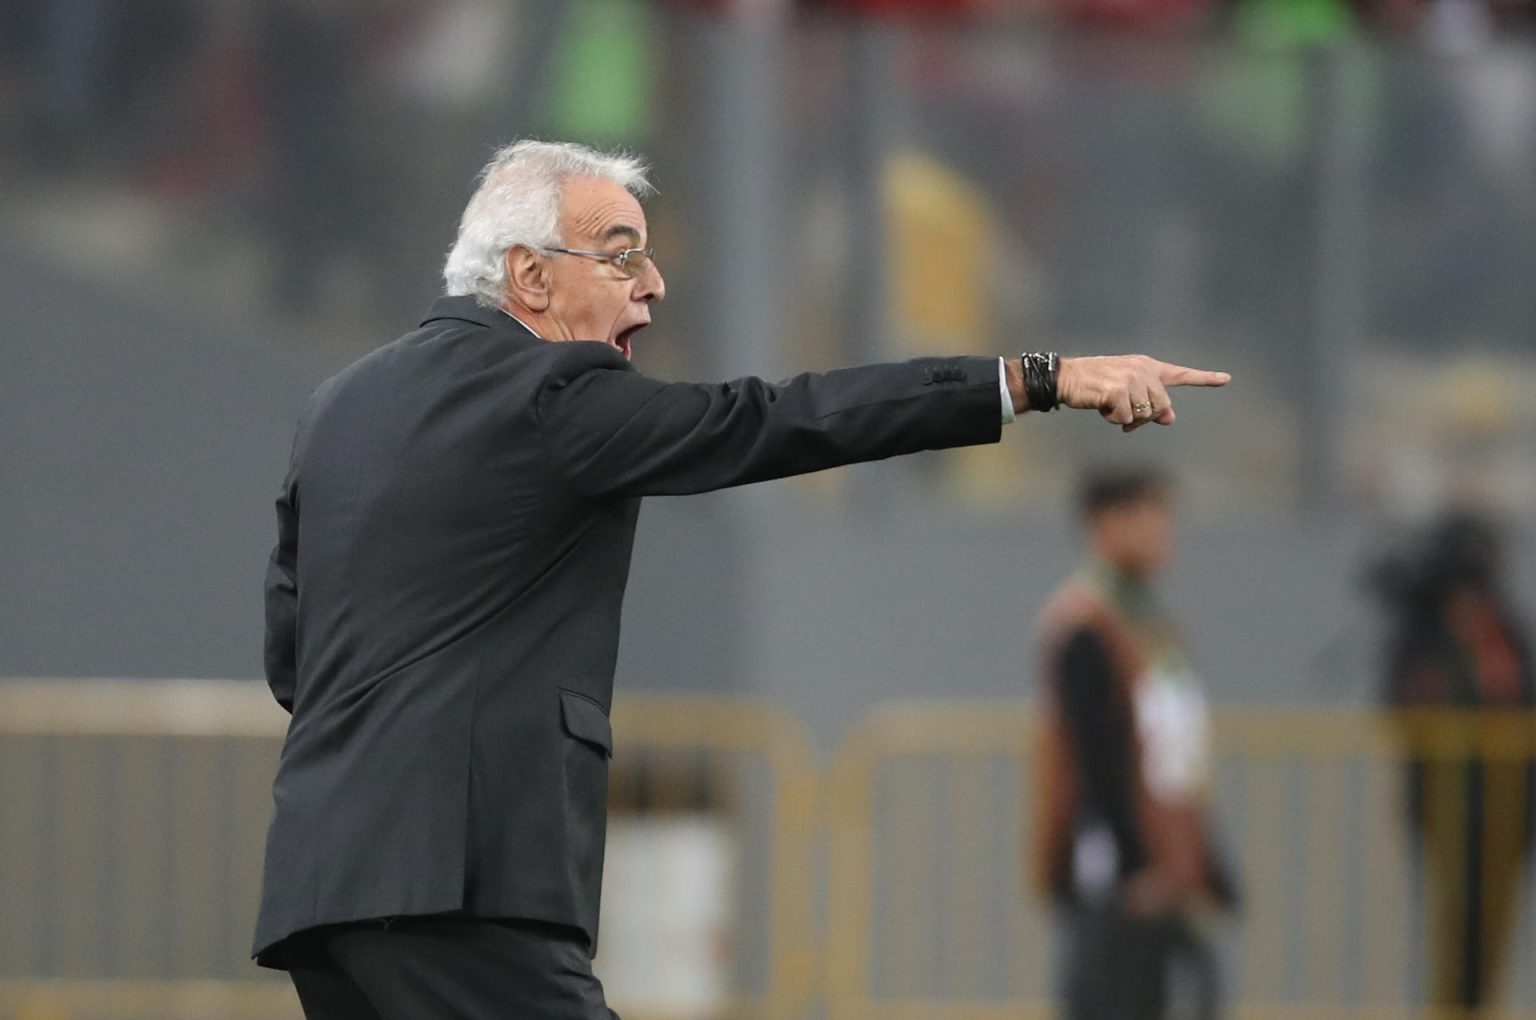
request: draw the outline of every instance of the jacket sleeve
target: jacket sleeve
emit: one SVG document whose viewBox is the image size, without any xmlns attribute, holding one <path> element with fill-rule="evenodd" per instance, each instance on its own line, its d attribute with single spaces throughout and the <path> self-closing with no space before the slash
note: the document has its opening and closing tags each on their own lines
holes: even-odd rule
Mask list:
<svg viewBox="0 0 1536 1020">
<path fill-rule="evenodd" d="M 664 383 L 640 375 L 613 348 L 593 343 L 569 343 L 538 393 L 536 412 L 553 467 L 573 488 L 590 496 L 629 496 L 696 493 L 920 451 L 995 442 L 1002 430 L 996 358 L 927 359 L 802 375 L 778 384 L 751 377 L 718 384 Z"/>
</svg>

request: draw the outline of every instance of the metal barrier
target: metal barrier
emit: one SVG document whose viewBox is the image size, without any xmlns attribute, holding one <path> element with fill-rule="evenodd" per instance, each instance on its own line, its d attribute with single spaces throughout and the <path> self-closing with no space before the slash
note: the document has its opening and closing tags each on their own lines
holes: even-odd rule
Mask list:
<svg viewBox="0 0 1536 1020">
<path fill-rule="evenodd" d="M 766 961 L 766 974 L 759 995 L 724 1006 L 718 1016 L 783 1020 L 806 1016 L 819 996 L 818 947 L 814 938 L 819 844 L 818 805 L 819 776 L 812 751 L 801 724 L 778 708 L 750 700 L 704 697 L 644 695 L 619 699 L 614 707 L 614 728 L 619 756 L 642 752 L 653 756 L 706 751 L 715 757 L 715 782 L 735 789 L 733 813 L 742 819 L 741 847 L 744 860 L 758 860 L 766 883 L 757 896 L 742 899 L 741 916 L 766 920 L 761 953 L 740 952 L 744 964 L 760 954 Z M 753 760 L 763 771 L 756 786 L 739 770 Z M 720 760 L 729 755 L 738 757 L 735 780 L 720 768 Z M 614 1003 L 624 1016 L 644 1020 L 643 1010 Z M 753 810 L 768 810 L 753 824 Z M 766 848 L 765 860 L 753 852 Z M 658 1016 L 674 1017 L 676 1013 L 658 1012 Z"/>
<path fill-rule="evenodd" d="M 1441 1003 L 1432 1016 L 1536 1016 L 1536 991 L 1530 980 L 1536 952 L 1533 906 L 1524 873 L 1530 857 L 1531 764 L 1536 761 L 1536 718 L 1524 713 L 1420 711 L 1395 713 L 1312 711 L 1225 712 L 1217 721 L 1221 804 L 1235 827 L 1249 896 L 1236 947 L 1241 956 L 1240 989 L 1243 1002 L 1331 1010 L 1338 1016 L 1405 1014 L 1407 1003 Z M 1465 1014 L 1451 1006 L 1461 925 L 1470 927 L 1484 957 L 1501 955 L 1489 1001 L 1513 1000 L 1513 1009 Z M 1475 867 L 1482 887 L 1481 903 L 1469 907 L 1466 883 Z M 1483 922 L 1464 916 L 1469 910 L 1481 911 Z"/>
<path fill-rule="evenodd" d="M 1459 922 L 1469 831 L 1482 846 L 1483 913 L 1512 932 L 1507 942 L 1484 935 L 1487 955 L 1500 943 L 1512 1011 L 1477 1013 L 1478 1017 L 1536 1018 L 1532 903 L 1520 885 L 1530 843 L 1509 828 L 1528 818 L 1529 766 L 1536 758 L 1536 724 L 1529 715 L 1410 714 L 1330 711 L 1227 711 L 1216 717 L 1216 810 L 1247 892 L 1241 918 L 1215 927 L 1237 1016 L 1302 1020 L 1473 1016 L 1453 1008 L 1429 1009 L 1454 944 L 1447 932 Z M 1022 883 L 1034 792 L 1031 715 L 1024 704 L 905 703 L 881 708 L 851 733 L 835 763 L 828 800 L 832 855 L 827 994 L 833 1020 L 991 1020 L 1052 1015 L 1052 941 L 1046 904 Z M 1420 790 L 1416 839 L 1410 836 L 1405 807 L 1409 773 Z M 1473 801 L 1481 803 L 1482 825 L 1467 826 Z"/>
<path fill-rule="evenodd" d="M 1030 911 L 1019 885 L 1019 834 L 1024 832 L 1018 758 L 1030 745 L 1031 718 L 1023 705 L 960 706 L 926 703 L 885 706 L 854 729 L 836 759 L 828 803 L 831 854 L 827 998 L 833 1020 L 886 1017 L 973 1020 L 1051 1016 L 1045 973 L 1049 939 L 1039 913 Z"/>
<path fill-rule="evenodd" d="M 272 980 L 250 981 L 201 980 L 165 981 L 141 981 L 119 980 L 74 981 L 56 980 L 22 981 L 0 981 L 0 1015 L 21 1020 L 215 1020 L 302 1020 L 303 1014 L 289 984 Z"/>
<path fill-rule="evenodd" d="M 273 776 L 287 718 L 259 682 L 17 680 L 0 683 L 0 1016 L 24 1020 L 294 1020 L 302 1015 L 286 979 L 257 970 L 248 960 Z M 628 765 L 643 762 L 648 770 L 648 800 L 667 802 L 669 776 L 699 776 L 715 793 L 706 799 L 727 811 L 740 860 L 760 871 L 742 874 L 736 905 L 742 961 L 730 983 L 742 992 L 713 1011 L 720 1016 L 790 1020 L 805 1015 L 817 996 L 816 948 L 806 934 L 813 930 L 817 775 L 803 727 L 779 710 L 737 699 L 635 696 L 621 699 L 614 712 L 618 749 L 613 777 L 616 797 L 631 786 Z M 628 1003 L 614 995 L 627 1020 L 646 1020 L 647 1002 Z M 651 1017 L 680 1015 L 653 1007 Z"/>
<path fill-rule="evenodd" d="M 1032 797 L 1032 718 L 1025 704 L 899 704 L 880 709 L 853 730 L 832 768 L 825 819 L 819 813 L 819 778 L 801 726 L 776 708 L 739 700 L 638 696 L 616 705 L 615 811 L 664 808 L 687 795 L 728 819 L 741 871 L 734 995 L 712 1015 L 783 1020 L 807 1016 L 824 996 L 832 1020 L 1025 1020 L 1053 1015 L 1050 914 L 1022 881 Z M 273 769 L 286 718 L 257 683 L 21 681 L 0 684 L 0 1016 L 31 1020 L 294 1020 L 301 1015 L 285 980 L 261 977 L 246 959 Z M 1524 878 L 1536 726 L 1531 717 L 1270 710 L 1218 713 L 1216 807 L 1247 890 L 1242 917 L 1220 929 L 1237 1016 L 1283 1020 L 1472 1019 L 1453 1009 L 1421 1010 L 1443 980 L 1444 930 L 1461 924 L 1470 840 L 1477 839 L 1484 893 L 1479 909 L 1515 934 L 1483 949 L 1506 957 L 1508 1011 L 1478 1013 L 1479 1020 L 1536 1018 L 1536 925 Z M 828 941 L 824 958 L 816 934 L 820 822 L 830 835 Z M 627 1020 L 680 1015 L 656 1003 L 626 1000 L 614 995 Z M 1411 827 L 1404 808 L 1411 788 L 1418 808 Z"/>
</svg>

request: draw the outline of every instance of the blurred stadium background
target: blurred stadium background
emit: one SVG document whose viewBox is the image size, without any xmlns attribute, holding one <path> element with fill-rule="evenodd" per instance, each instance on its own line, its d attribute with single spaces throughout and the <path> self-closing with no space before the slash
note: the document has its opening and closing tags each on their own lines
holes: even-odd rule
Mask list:
<svg viewBox="0 0 1536 1020">
<path fill-rule="evenodd" d="M 1417 1015 L 1426 994 L 1423 895 L 1401 811 L 1403 740 L 1454 761 L 1536 754 L 1532 722 L 1388 725 L 1380 711 L 1382 626 L 1363 581 L 1368 564 L 1445 506 L 1473 505 L 1503 521 L 1512 539 L 1505 569 L 1519 604 L 1536 607 L 1536 286 L 1536 5 L 1518 0 L 826 0 L 715 0 L 6 0 L 0 7 L 0 592 L 0 854 L 0 1016 L 37 1020 L 296 1018 L 291 991 L 245 960 L 272 772 L 285 721 L 259 681 L 260 583 L 295 414 L 320 378 L 418 321 L 475 174 L 497 143 L 528 134 L 634 148 L 656 165 L 651 227 L 670 293 L 635 360 L 663 378 L 769 375 L 921 353 L 1139 350 L 1236 374 L 1232 390 L 1185 397 L 1178 428 L 1125 439 L 1089 416 L 1028 419 L 997 448 L 925 457 L 644 507 L 622 652 L 602 975 L 625 1017 L 1001 1018 L 1051 1016 L 1052 931 L 1046 906 L 1025 884 L 1035 614 L 1076 559 L 1070 500 L 1080 469 L 1110 456 L 1165 465 L 1179 481 L 1180 558 L 1167 587 L 1218 707 L 1219 816 L 1248 893 L 1242 917 L 1218 927 L 1233 1012 L 1250 1017 L 1382 1019 Z M 1536 1018 L 1536 890 L 1521 888 L 1499 1016 Z"/>
</svg>

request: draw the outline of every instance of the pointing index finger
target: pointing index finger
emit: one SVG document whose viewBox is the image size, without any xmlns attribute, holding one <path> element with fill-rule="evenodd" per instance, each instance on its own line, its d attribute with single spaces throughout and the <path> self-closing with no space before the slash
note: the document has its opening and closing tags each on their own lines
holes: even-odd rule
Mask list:
<svg viewBox="0 0 1536 1020">
<path fill-rule="evenodd" d="M 1221 387 L 1229 383 L 1231 379 L 1230 373 L 1225 372 L 1201 370 L 1175 365 L 1165 365 L 1161 374 L 1161 381 L 1167 386 Z"/>
</svg>

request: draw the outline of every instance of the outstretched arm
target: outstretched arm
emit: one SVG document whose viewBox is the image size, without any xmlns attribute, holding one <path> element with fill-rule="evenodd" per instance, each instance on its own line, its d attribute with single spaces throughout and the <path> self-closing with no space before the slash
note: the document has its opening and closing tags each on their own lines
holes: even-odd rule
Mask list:
<svg viewBox="0 0 1536 1020">
<path fill-rule="evenodd" d="M 547 442 L 551 465 L 573 488 L 593 496 L 676 494 L 700 492 L 920 451 L 995 442 L 1001 433 L 997 358 L 933 358 L 802 375 L 778 384 L 751 377 L 720 384 L 664 383 L 642 376 L 612 348 L 594 343 L 566 343 L 537 398 L 536 418 Z M 1094 409 L 1129 431 L 1147 422 L 1173 423 L 1167 387 L 1181 385 L 1224 386 L 1228 376 L 1168 365 L 1143 356 L 1064 359 L 1060 364 L 1055 395 L 1065 406 Z M 1017 414 L 1030 409 L 1019 360 L 1004 361 L 1004 384 Z"/>
<path fill-rule="evenodd" d="M 1002 428 L 997 358 L 933 358 L 802 375 L 776 384 L 750 377 L 717 384 L 665 383 L 642 376 L 609 346 L 568 342 L 539 396 L 537 413 L 552 465 L 571 487 L 592 496 L 679 494 L 700 492 L 926 450 L 996 442 Z"/>
</svg>

